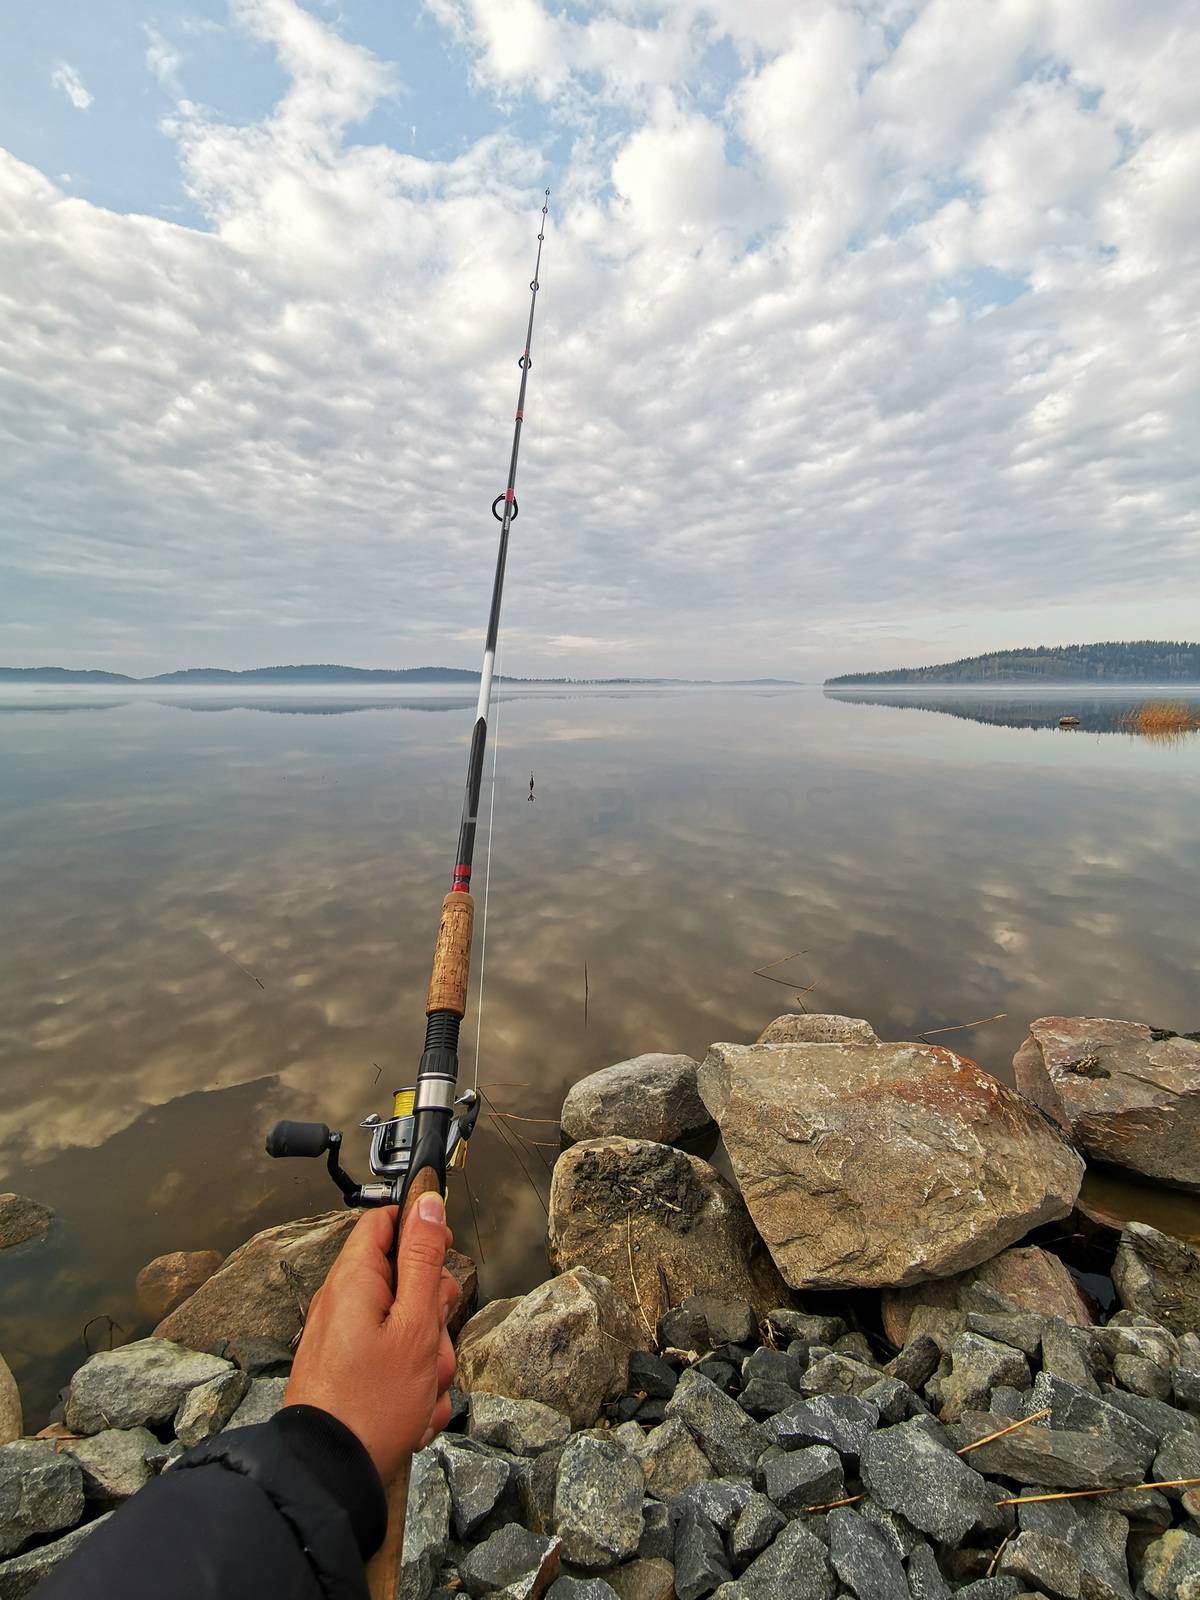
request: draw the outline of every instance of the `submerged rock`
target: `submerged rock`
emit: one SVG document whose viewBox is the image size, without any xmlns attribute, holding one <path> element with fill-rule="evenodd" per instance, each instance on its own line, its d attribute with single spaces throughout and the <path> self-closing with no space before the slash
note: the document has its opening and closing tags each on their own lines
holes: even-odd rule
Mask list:
<svg viewBox="0 0 1200 1600">
<path fill-rule="evenodd" d="M 46 1233 L 54 1217 L 53 1210 L 33 1199 L 11 1192 L 0 1194 L 0 1249 L 9 1248 Z"/>
<path fill-rule="evenodd" d="M 140 1270 L 135 1281 L 139 1310 L 149 1320 L 158 1322 L 190 1296 L 219 1269 L 225 1257 L 217 1250 L 175 1251 L 155 1258 Z"/>
<path fill-rule="evenodd" d="M 971 1061 L 939 1046 L 881 1044 L 712 1045 L 699 1074 L 700 1094 L 718 1122 L 745 1201 L 782 1274 L 794 1288 L 876 1287 L 913 1284 L 977 1266 L 1036 1226 L 1070 1213 L 1082 1181 L 1083 1163 L 1046 1117 Z"/>
<path fill-rule="evenodd" d="M 711 1119 L 699 1095 L 696 1083 L 698 1064 L 689 1056 L 651 1053 L 593 1072 L 574 1084 L 564 1100 L 561 1116 L 562 1131 L 569 1140 L 579 1141 L 614 1136 L 671 1144 L 700 1133 L 711 1125 Z"/>
<path fill-rule="evenodd" d="M 1029 1036 L 1013 1058 L 1018 1088 L 1060 1124 L 1093 1159 L 1110 1163 L 1184 1190 L 1200 1192 L 1200 1042 L 1179 1036 L 1158 1037 L 1146 1024 L 1114 1019 L 1050 1016 L 1031 1023 Z"/>
<path fill-rule="evenodd" d="M 637 1327 L 627 1305 L 608 1279 L 581 1266 L 541 1285 L 523 1297 L 492 1302 L 468 1322 L 458 1340 L 458 1386 L 465 1391 L 482 1390 L 511 1397 L 536 1400 L 566 1415 L 576 1427 L 593 1424 L 605 1402 L 622 1394 L 627 1387 L 630 1353 L 649 1342 Z"/>
<path fill-rule="evenodd" d="M 552 1179 L 547 1247 L 552 1267 L 559 1271 L 584 1264 L 608 1278 L 627 1303 L 639 1329 L 639 1344 L 653 1345 L 655 1325 L 663 1312 L 696 1294 L 745 1301 L 759 1313 L 787 1301 L 788 1289 L 763 1248 L 738 1193 L 703 1160 L 661 1143 L 607 1137 L 578 1144 L 559 1157 Z"/>
<path fill-rule="evenodd" d="M 1113 1281 L 1122 1306 L 1128 1310 L 1147 1315 L 1178 1334 L 1200 1330 L 1200 1249 L 1140 1222 L 1130 1222 L 1123 1231 L 1112 1271 Z"/>
</svg>

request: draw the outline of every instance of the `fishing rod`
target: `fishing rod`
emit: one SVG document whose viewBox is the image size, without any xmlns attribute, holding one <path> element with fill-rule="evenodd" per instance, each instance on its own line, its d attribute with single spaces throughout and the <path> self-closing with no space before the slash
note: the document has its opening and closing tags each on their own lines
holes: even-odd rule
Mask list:
<svg viewBox="0 0 1200 1600">
<path fill-rule="evenodd" d="M 415 1086 L 395 1091 L 390 1118 L 371 1115 L 360 1125 L 371 1132 L 368 1163 L 375 1182 L 357 1183 L 341 1166 L 342 1133 L 320 1123 L 277 1121 L 266 1138 L 266 1151 L 272 1157 L 326 1157 L 329 1174 L 349 1206 L 397 1204 L 400 1208 L 391 1253 L 394 1266 L 402 1228 L 411 1208 L 426 1191 L 445 1192 L 447 1169 L 465 1166 L 467 1143 L 476 1125 L 481 1101 L 476 1088 L 457 1094 L 459 1028 L 466 1010 L 474 911 L 470 887 L 510 529 L 518 514 L 515 486 L 531 357 L 531 345 L 550 190 L 545 189 L 525 342 L 519 361 L 521 375 L 506 488 L 491 504 L 500 530 L 475 721 L 471 736 L 466 785 L 451 887 L 443 900 L 426 1000 L 426 1032 Z M 370 1566 L 372 1600 L 393 1600 L 397 1591 L 408 1474 L 406 1465 L 389 1491 L 389 1529 L 384 1545 Z"/>
</svg>

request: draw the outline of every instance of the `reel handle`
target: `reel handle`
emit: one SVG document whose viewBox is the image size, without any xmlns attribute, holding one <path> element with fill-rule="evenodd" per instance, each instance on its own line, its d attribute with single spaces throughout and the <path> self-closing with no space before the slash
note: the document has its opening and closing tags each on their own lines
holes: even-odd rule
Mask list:
<svg viewBox="0 0 1200 1600">
<path fill-rule="evenodd" d="M 282 1120 L 275 1123 L 267 1135 L 265 1147 L 268 1155 L 272 1157 L 320 1157 L 330 1146 L 331 1137 L 329 1127 L 322 1123 L 316 1123 Z"/>
</svg>

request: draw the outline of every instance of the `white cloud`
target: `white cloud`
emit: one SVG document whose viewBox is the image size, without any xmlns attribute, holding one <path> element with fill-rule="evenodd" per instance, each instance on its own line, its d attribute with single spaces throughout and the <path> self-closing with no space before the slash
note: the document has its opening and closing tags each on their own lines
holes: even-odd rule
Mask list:
<svg viewBox="0 0 1200 1600">
<path fill-rule="evenodd" d="M 998 0 L 964 19 L 970 0 L 899 7 L 752 3 L 571 10 L 439 0 L 432 9 L 497 101 L 495 129 L 452 158 L 429 161 L 362 138 L 361 123 L 394 94 L 408 63 L 386 64 L 291 0 L 237 0 L 236 26 L 274 49 L 289 86 L 264 117 L 235 125 L 181 100 L 169 126 L 205 229 L 105 211 L 72 198 L 13 157 L 0 157 L 8 223 L 0 417 L 15 465 L 0 531 L 18 571 L 46 601 L 43 656 L 121 665 L 246 664 L 288 657 L 469 662 L 491 575 L 491 501 L 503 477 L 541 187 L 553 183 L 508 598 L 509 669 L 810 673 L 1036 640 L 1039 604 L 1052 638 L 1193 632 L 1177 580 L 1200 553 L 1190 449 L 1200 418 L 1189 332 L 1200 309 L 1199 134 L 1189 92 L 1200 62 L 1177 0 L 1128 7 Z M 524 95 L 573 142 L 558 173 L 509 119 Z"/>
<path fill-rule="evenodd" d="M 72 66 L 64 61 L 58 63 L 51 74 L 51 84 L 62 91 L 77 110 L 86 111 L 93 105 L 94 99 L 84 85 L 78 71 Z"/>
<path fill-rule="evenodd" d="M 147 67 L 163 88 L 176 95 L 180 92 L 178 70 L 183 60 L 183 54 L 164 37 L 158 29 L 151 25 L 145 25 L 144 30 L 148 41 L 145 56 Z"/>
</svg>

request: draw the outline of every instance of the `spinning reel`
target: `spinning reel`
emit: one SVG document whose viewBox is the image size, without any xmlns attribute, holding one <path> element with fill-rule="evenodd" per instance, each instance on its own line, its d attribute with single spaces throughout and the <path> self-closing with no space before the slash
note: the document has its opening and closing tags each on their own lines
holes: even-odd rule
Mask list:
<svg viewBox="0 0 1200 1600">
<path fill-rule="evenodd" d="M 273 1157 L 319 1157 L 326 1154 L 328 1171 L 349 1206 L 398 1204 L 412 1160 L 414 1123 L 414 1088 L 395 1091 L 392 1116 L 385 1119 L 372 1112 L 359 1126 L 370 1131 L 369 1166 L 374 1177 L 382 1181 L 359 1184 L 341 1167 L 339 1158 L 343 1135 L 323 1124 L 284 1120 L 276 1123 L 266 1137 L 266 1153 Z M 476 1123 L 482 1101 L 475 1090 L 467 1090 L 452 1103 L 458 1114 L 452 1117 L 446 1135 L 446 1169 L 465 1167 L 468 1141 Z"/>
</svg>

